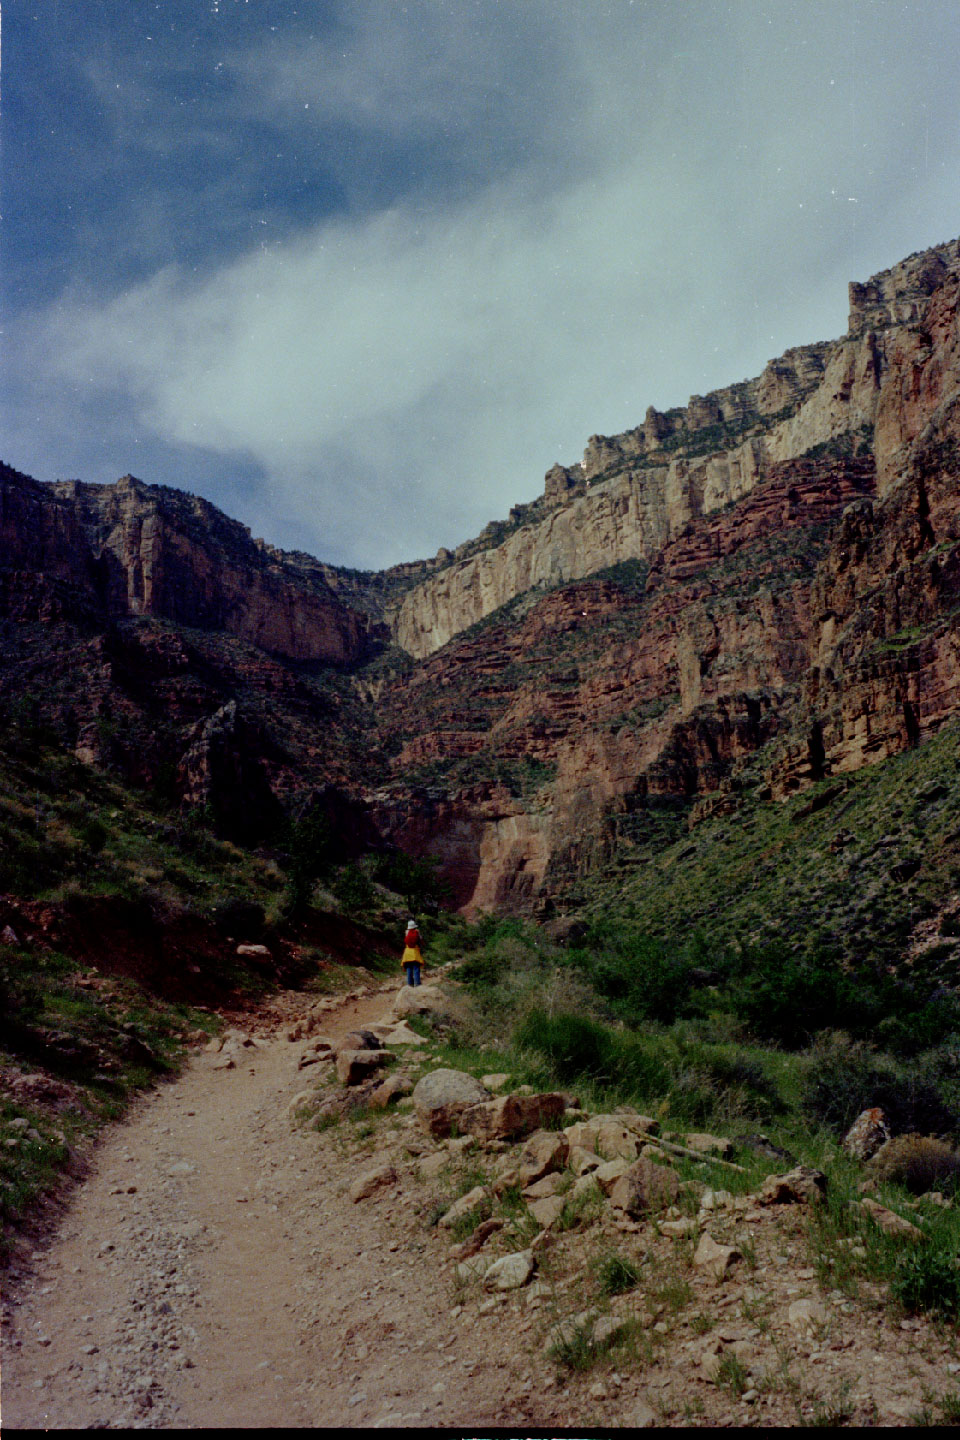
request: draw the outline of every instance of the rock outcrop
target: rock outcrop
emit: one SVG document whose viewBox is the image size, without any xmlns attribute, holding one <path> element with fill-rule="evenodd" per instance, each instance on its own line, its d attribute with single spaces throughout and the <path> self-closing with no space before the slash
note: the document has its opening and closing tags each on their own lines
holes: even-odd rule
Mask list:
<svg viewBox="0 0 960 1440">
<path fill-rule="evenodd" d="M 148 616 L 203 630 L 220 630 L 286 659 L 346 665 L 364 653 L 368 626 L 360 615 L 342 604 L 319 575 L 309 575 L 204 500 L 165 487 L 146 485 L 127 474 L 113 485 L 86 485 L 76 480 L 45 486 L 5 467 L 0 468 L 0 539 L 2 546 L 0 604 L 6 617 L 19 620 L 65 616 L 103 619 Z"/>
<path fill-rule="evenodd" d="M 19 724 L 44 725 L 76 756 L 212 812 L 221 830 L 245 840 L 267 832 L 282 808 L 327 814 L 345 858 L 391 846 L 438 863 L 457 904 L 469 910 L 542 910 L 579 876 L 625 852 L 659 814 L 682 810 L 691 821 L 736 805 L 737 768 L 763 750 L 763 793 L 773 798 L 918 745 L 960 710 L 960 241 L 913 256 L 850 290 L 850 324 L 843 338 L 787 351 L 756 377 L 690 400 L 617 436 L 592 436 L 578 465 L 551 467 L 542 496 L 455 549 L 375 575 L 348 571 L 264 544 L 203 500 L 125 477 L 114 486 L 38 482 L 0 466 L 0 701 Z"/>
<path fill-rule="evenodd" d="M 582 577 L 628 559 L 648 560 L 693 522 L 745 497 L 764 477 L 769 462 L 790 460 L 841 439 L 866 447 L 877 417 L 884 380 L 927 301 L 958 267 L 957 241 L 909 259 L 861 285 L 851 284 L 849 334 L 839 341 L 793 349 L 769 363 L 760 377 L 702 396 L 692 396 L 687 406 L 661 414 L 650 407 L 642 426 L 617 436 L 592 436 L 578 470 L 555 465 L 547 474 L 542 506 L 527 507 L 526 523 L 499 543 L 439 569 L 408 591 L 391 623 L 398 643 L 416 657 L 425 656 L 524 591 Z"/>
</svg>

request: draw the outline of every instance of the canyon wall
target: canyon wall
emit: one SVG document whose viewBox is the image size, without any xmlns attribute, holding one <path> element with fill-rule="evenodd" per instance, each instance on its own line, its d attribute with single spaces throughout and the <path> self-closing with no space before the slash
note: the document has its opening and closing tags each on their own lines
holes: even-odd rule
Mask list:
<svg viewBox="0 0 960 1440">
<path fill-rule="evenodd" d="M 0 603 L 11 619 L 62 614 L 108 617 L 154 617 L 201 629 L 226 631 L 264 650 L 293 659 L 345 665 L 364 654 L 368 628 L 365 618 L 339 601 L 320 576 L 308 576 L 285 561 L 282 553 L 251 539 L 249 531 L 200 498 L 123 477 L 113 485 L 85 485 L 75 480 L 45 486 L 5 467 L 0 470 Z"/>
<path fill-rule="evenodd" d="M 771 462 L 788 460 L 845 438 L 855 448 L 868 448 L 890 354 L 905 330 L 914 325 L 930 294 L 960 262 L 957 241 L 908 259 L 862 285 L 851 284 L 848 335 L 841 340 L 792 349 L 768 364 L 761 377 L 690 399 L 688 405 L 662 414 L 649 408 L 643 426 L 614 437 L 592 436 L 577 470 L 554 466 L 546 477 L 544 502 L 523 508 L 523 523 L 499 543 L 467 556 L 437 567 L 407 593 L 387 615 L 398 644 L 420 659 L 524 591 L 580 578 L 629 558 L 647 561 L 690 524 L 742 498 L 760 482 Z"/>
<path fill-rule="evenodd" d="M 691 400 L 619 436 L 590 438 L 582 464 L 549 470 L 543 496 L 453 551 L 377 574 L 349 571 L 265 544 L 203 500 L 125 477 L 114 486 L 38 482 L 0 466 L 0 702 L 13 716 L 24 701 L 75 755 L 210 811 L 227 832 L 255 842 L 288 813 L 332 794 L 364 816 L 364 845 L 393 845 L 438 860 L 462 908 L 544 910 L 598 863 L 620 863 L 635 836 L 656 834 L 663 813 L 686 818 L 735 807 L 740 774 L 771 799 L 917 745 L 960 709 L 960 255 L 957 241 L 911 258 L 851 290 L 848 334 L 840 340 L 789 350 L 758 377 Z"/>
</svg>

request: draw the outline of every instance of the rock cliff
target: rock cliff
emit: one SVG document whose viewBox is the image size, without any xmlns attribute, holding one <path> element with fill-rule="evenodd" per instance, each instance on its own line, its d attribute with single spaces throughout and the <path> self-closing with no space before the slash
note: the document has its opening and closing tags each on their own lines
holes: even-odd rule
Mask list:
<svg viewBox="0 0 960 1440">
<path fill-rule="evenodd" d="M 392 844 L 439 861 L 463 907 L 543 909 L 594 865 L 629 862 L 630 845 L 664 826 L 735 808 L 740 773 L 749 765 L 771 799 L 918 744 L 960 709 L 960 249 L 955 241 L 915 256 L 851 289 L 847 336 L 786 352 L 756 377 L 645 418 L 634 431 L 590 438 L 581 463 L 548 471 L 543 496 L 453 551 L 376 574 L 340 570 L 304 554 L 276 551 L 202 500 L 126 477 L 115 485 L 42 484 L 0 467 L 0 705 L 29 705 L 77 756 L 207 808 L 227 831 L 245 839 L 265 832 L 281 812 L 335 794 L 364 845 Z"/>
<path fill-rule="evenodd" d="M 769 363 L 760 377 L 702 396 L 692 396 L 687 406 L 662 414 L 649 408 L 642 426 L 614 437 L 591 436 L 578 471 L 555 465 L 546 476 L 544 502 L 524 509 L 523 523 L 501 542 L 436 569 L 408 592 L 391 619 L 397 642 L 415 656 L 422 658 L 523 591 L 581 577 L 625 559 L 648 560 L 693 522 L 743 498 L 762 480 L 770 463 L 799 457 L 815 447 L 844 442 L 853 449 L 867 450 L 891 353 L 917 318 L 930 295 L 958 265 L 957 241 L 907 260 L 861 285 L 851 284 L 849 334 L 837 341 L 793 349 Z"/>
</svg>

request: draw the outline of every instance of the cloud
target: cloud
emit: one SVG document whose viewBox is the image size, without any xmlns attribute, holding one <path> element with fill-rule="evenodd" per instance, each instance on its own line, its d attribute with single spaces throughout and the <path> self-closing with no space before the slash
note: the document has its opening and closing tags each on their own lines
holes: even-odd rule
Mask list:
<svg viewBox="0 0 960 1440">
<path fill-rule="evenodd" d="M 247 49 L 226 51 L 235 112 L 282 131 L 335 147 L 349 130 L 368 159 L 380 135 L 407 149 L 407 180 L 380 193 L 359 181 L 362 201 L 287 228 L 282 240 L 207 259 L 199 274 L 172 264 L 112 295 L 73 291 L 22 322 L 17 334 L 36 395 L 45 395 L 51 431 L 91 433 L 108 416 L 114 444 L 126 433 L 170 454 L 170 471 L 143 477 L 181 484 L 176 466 L 204 455 L 204 493 L 276 542 L 356 565 L 379 566 L 455 544 L 538 491 L 548 465 L 578 459 L 588 435 L 638 424 L 648 403 L 662 408 L 753 373 L 785 346 L 839 334 L 845 321 L 845 282 L 955 232 L 946 178 L 915 170 L 920 119 L 905 103 L 920 90 L 936 108 L 946 76 L 905 65 L 880 95 L 871 88 L 892 37 L 855 24 L 851 7 L 816 9 L 821 33 L 774 6 L 645 7 L 637 24 L 600 2 L 591 7 L 511 7 L 528 28 L 477 29 L 492 7 L 356 7 L 350 27 L 271 46 L 258 67 Z M 449 181 L 451 156 L 470 159 L 469 185 Z M 492 134 L 501 137 L 502 155 L 483 166 L 478 157 Z M 914 196 L 924 197 L 926 233 L 918 231 Z M 484 128 L 484 107 L 496 101 L 504 112 Z M 769 11 L 779 18 L 771 36 L 761 24 Z M 229 176 L 217 177 L 217 195 L 229 193 Z M 195 199 L 183 216 L 203 220 Z"/>
</svg>

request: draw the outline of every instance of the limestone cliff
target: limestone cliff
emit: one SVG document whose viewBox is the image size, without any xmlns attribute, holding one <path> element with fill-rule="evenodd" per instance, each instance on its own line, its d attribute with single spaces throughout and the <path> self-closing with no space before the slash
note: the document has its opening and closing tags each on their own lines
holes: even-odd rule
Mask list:
<svg viewBox="0 0 960 1440">
<path fill-rule="evenodd" d="M 844 442 L 854 452 L 868 449 L 890 356 L 935 288 L 960 267 L 958 241 L 908 259 L 862 285 L 851 284 L 849 332 L 842 340 L 793 349 L 769 363 L 761 376 L 704 396 L 692 396 L 687 406 L 661 414 L 650 408 L 642 426 L 614 437 L 592 436 L 578 471 L 556 466 L 547 473 L 544 502 L 525 508 L 523 523 L 499 543 L 471 555 L 458 554 L 412 587 L 390 617 L 397 642 L 417 658 L 425 656 L 524 591 L 582 577 L 628 558 L 648 561 L 687 526 L 748 494 L 767 473 L 770 463 L 793 459 L 817 447 Z"/>
</svg>

